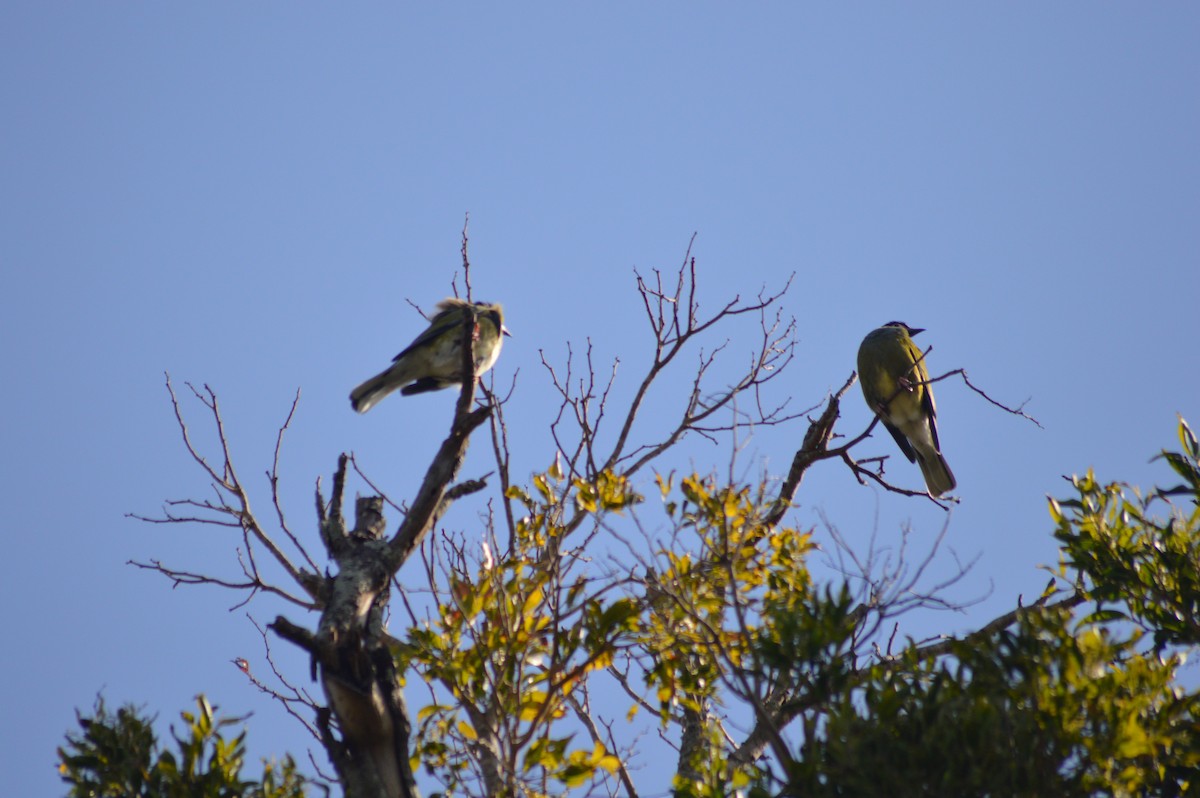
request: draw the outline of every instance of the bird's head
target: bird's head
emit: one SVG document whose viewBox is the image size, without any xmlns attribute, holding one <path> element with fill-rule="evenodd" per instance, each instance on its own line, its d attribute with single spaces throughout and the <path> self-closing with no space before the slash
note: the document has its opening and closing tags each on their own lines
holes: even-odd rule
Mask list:
<svg viewBox="0 0 1200 798">
<path fill-rule="evenodd" d="M 438 316 L 443 316 L 453 313 L 463 315 L 465 309 L 473 306 L 476 316 L 489 318 L 500 331 L 506 336 L 511 337 L 511 333 L 503 323 L 503 309 L 499 303 L 476 302 L 471 303 L 459 298 L 454 297 L 445 299 L 438 303 L 437 307 L 439 311 Z"/>
<path fill-rule="evenodd" d="M 892 327 L 904 330 L 910 337 L 918 334 L 924 331 L 924 328 L 913 328 L 901 321 L 892 321 L 882 326 L 885 327 Z"/>
<path fill-rule="evenodd" d="M 498 303 L 490 303 L 476 302 L 476 312 L 481 316 L 488 316 L 491 320 L 504 336 L 512 337 L 511 333 L 503 322 L 503 311 L 502 306 Z"/>
</svg>

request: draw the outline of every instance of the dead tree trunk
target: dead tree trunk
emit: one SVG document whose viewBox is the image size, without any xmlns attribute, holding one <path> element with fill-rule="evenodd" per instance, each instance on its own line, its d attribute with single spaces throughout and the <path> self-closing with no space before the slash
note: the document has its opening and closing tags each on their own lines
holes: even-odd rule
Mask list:
<svg viewBox="0 0 1200 798">
<path fill-rule="evenodd" d="M 281 616 L 270 626 L 277 634 L 309 651 L 315 676 L 319 675 L 328 703 L 318 720 L 322 738 L 347 796 L 417 798 L 418 794 L 408 761 L 410 724 L 391 653 L 387 647 L 381 618 L 388 599 L 391 574 L 386 565 L 382 500 L 378 497 L 367 497 L 357 501 L 355 528 L 346 535 L 341 515 L 331 515 L 322 521 L 324 539 L 340 541 L 329 553 L 338 566 L 337 575 L 326 579 L 326 604 L 316 635 Z M 344 456 L 339 464 L 339 478 L 345 466 Z"/>
</svg>

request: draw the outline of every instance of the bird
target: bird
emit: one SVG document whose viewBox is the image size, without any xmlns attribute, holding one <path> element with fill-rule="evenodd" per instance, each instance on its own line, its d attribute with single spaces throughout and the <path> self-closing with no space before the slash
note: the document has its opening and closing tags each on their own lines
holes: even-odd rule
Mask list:
<svg viewBox="0 0 1200 798">
<path fill-rule="evenodd" d="M 479 302 L 473 304 L 457 298 L 447 298 L 440 302 L 428 328 L 395 357 L 391 366 L 358 386 L 350 394 L 352 408 L 359 413 L 365 413 L 387 395 L 399 389 L 403 396 L 443 389 L 462 382 L 462 357 L 463 327 L 470 309 L 474 307 L 475 319 L 473 345 L 474 375 L 478 377 L 492 368 L 499 356 L 504 336 L 512 335 L 504 325 L 502 305 Z"/>
<path fill-rule="evenodd" d="M 892 321 L 868 333 L 861 343 L 858 353 L 858 369 L 860 382 L 866 402 L 890 433 L 907 458 L 918 463 L 931 496 L 937 498 L 954 489 L 957 483 L 941 451 L 936 419 L 936 406 L 923 354 L 912 338 L 925 330 L 897 321 Z"/>
</svg>

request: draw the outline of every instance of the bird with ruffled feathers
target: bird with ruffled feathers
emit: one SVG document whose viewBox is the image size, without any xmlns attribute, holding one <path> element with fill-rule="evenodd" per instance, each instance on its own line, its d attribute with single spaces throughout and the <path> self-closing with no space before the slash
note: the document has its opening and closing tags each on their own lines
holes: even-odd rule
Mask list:
<svg viewBox="0 0 1200 798">
<path fill-rule="evenodd" d="M 463 355 L 464 325 L 474 310 L 474 324 L 472 344 L 475 378 L 491 369 L 499 357 L 504 336 L 510 335 L 503 322 L 503 311 L 501 305 L 478 302 L 473 304 L 459 298 L 447 298 L 439 303 L 427 329 L 395 357 L 391 366 L 358 386 L 350 394 L 352 409 L 364 414 L 385 397 L 398 389 L 403 396 L 444 389 L 463 381 Z"/>
</svg>

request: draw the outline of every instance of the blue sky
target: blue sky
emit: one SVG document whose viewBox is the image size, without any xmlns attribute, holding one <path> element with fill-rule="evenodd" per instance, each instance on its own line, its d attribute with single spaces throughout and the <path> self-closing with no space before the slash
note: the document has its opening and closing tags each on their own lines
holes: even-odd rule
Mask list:
<svg viewBox="0 0 1200 798">
<path fill-rule="evenodd" d="M 1044 495 L 1065 493 L 1060 476 L 1095 466 L 1103 477 L 1147 483 L 1165 472 L 1147 460 L 1173 442 L 1177 412 L 1200 424 L 1195 302 L 1200 293 L 1200 10 L 1191 4 L 660 4 L 552 5 L 72 4 L 13 1 L 0 8 L 0 267 L 4 271 L 0 442 L 8 459 L 2 596 L 8 610 L 1 742 L 14 795 L 60 795 L 53 751 L 80 708 L 102 690 L 110 702 L 137 701 L 172 719 L 201 690 L 229 713 L 250 713 L 255 753 L 303 752 L 310 744 L 297 724 L 254 692 L 228 660 L 243 655 L 261 670 L 261 641 L 229 593 L 178 588 L 124 563 L 154 557 L 190 569 L 232 574 L 234 541 L 207 529 L 149 527 L 124 517 L 206 489 L 182 448 L 162 383 L 164 372 L 217 389 L 243 475 L 261 475 L 296 388 L 303 394 L 283 461 L 291 521 L 315 542 L 310 487 L 348 449 L 392 492 L 409 496 L 450 415 L 451 393 L 388 400 L 363 418 L 349 411 L 347 391 L 385 365 L 423 326 L 406 298 L 428 308 L 448 292 L 468 211 L 476 296 L 504 302 L 512 332 L 496 374 L 520 377 L 508 414 L 518 479 L 553 459 L 547 426 L 555 407 L 538 350 L 561 362 L 568 342 L 593 341 L 600 362 L 621 356 L 618 391 L 628 395 L 649 355 L 632 269 L 676 268 L 693 233 L 704 307 L 795 280 L 783 307 L 797 319 L 798 359 L 774 390 L 806 408 L 847 379 L 862 335 L 894 317 L 924 328 L 933 373 L 961 367 L 999 400 L 1029 403 L 1045 430 L 994 410 L 956 382 L 938 385 L 943 449 L 961 484 L 947 539 L 962 558 L 980 558 L 959 597 L 985 596 L 966 614 L 935 617 L 932 628 L 971 629 L 1041 588 L 1054 553 Z M 853 541 L 894 536 L 904 523 L 931 539 L 945 519 L 934 506 L 860 487 L 842 467 L 828 463 L 805 482 L 792 521 L 819 525 L 822 513 Z M 739 457 L 748 473 L 782 474 L 804 431 L 799 425 L 759 431 Z M 706 471 L 728 463 L 729 443 L 690 446 L 665 466 Z M 869 416 L 856 394 L 846 406 L 841 431 L 857 433 Z M 753 326 L 730 329 L 730 363 L 753 346 Z M 475 533 L 479 508 L 460 506 L 445 524 Z M 667 385 L 644 423 L 650 428 L 673 407 Z M 489 471 L 486 445 L 474 447 L 465 474 Z M 665 787 L 662 772 L 642 761 L 646 792 Z M 274 650 L 303 682 L 305 665 L 277 642 Z M 920 474 L 893 461 L 895 481 L 917 487 Z M 878 434 L 861 453 L 898 455 Z M 280 608 L 256 600 L 249 613 L 269 621 Z"/>
</svg>

